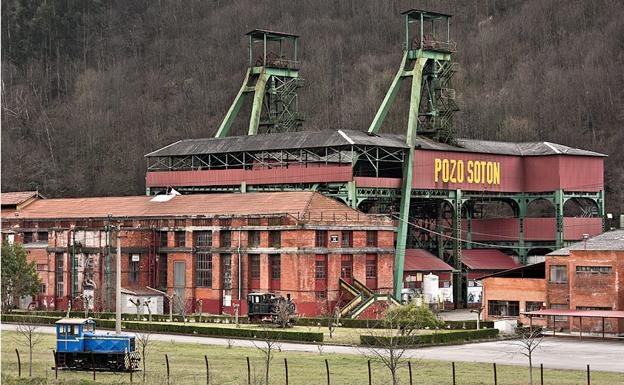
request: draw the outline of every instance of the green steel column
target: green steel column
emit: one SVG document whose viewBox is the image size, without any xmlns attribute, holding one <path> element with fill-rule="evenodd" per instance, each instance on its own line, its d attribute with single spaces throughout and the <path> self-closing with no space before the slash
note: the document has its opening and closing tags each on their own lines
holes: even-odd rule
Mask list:
<svg viewBox="0 0 624 385">
<path fill-rule="evenodd" d="M 517 253 L 519 257 L 522 264 L 527 264 L 527 251 L 525 247 L 524 230 L 524 223 L 527 213 L 527 207 L 526 198 L 524 194 L 520 194 L 520 198 L 518 200 L 518 215 L 519 223 L 518 246 Z"/>
<path fill-rule="evenodd" d="M 393 80 L 388 91 L 385 96 L 368 130 L 369 133 L 374 134 L 378 133 L 383 122 L 400 88 L 402 80 L 405 75 L 405 69 L 409 50 L 405 50 L 400 67 Z"/>
<path fill-rule="evenodd" d="M 607 227 L 605 219 L 606 214 L 605 211 L 605 207 L 604 190 L 599 191 L 599 201 L 598 203 L 599 215 L 602 220 L 602 230 L 603 232 L 609 229 L 605 228 Z"/>
<path fill-rule="evenodd" d="M 348 201 L 351 207 L 355 209 L 357 209 L 357 195 L 356 182 L 354 181 L 348 181 L 347 183 Z"/>
<path fill-rule="evenodd" d="M 229 132 L 230 128 L 234 121 L 241 107 L 244 100 L 244 95 L 247 89 L 247 86 L 252 68 L 248 68 L 242 85 L 240 89 L 221 124 L 215 136 L 217 138 L 223 138 L 227 136 Z"/>
<path fill-rule="evenodd" d="M 258 132 L 259 123 L 262 110 L 262 106 L 265 94 L 265 90 L 266 84 L 270 77 L 271 76 L 265 73 L 265 68 L 263 68 L 256 83 L 255 87 L 252 110 L 249 125 L 248 135 L 256 135 Z"/>
<path fill-rule="evenodd" d="M 436 233 L 440 234 L 444 233 L 444 229 L 441 224 L 443 217 L 443 213 L 444 205 L 446 201 L 445 200 L 441 200 L 438 205 L 437 210 Z M 440 235 L 437 235 L 437 257 L 440 259 L 444 259 L 444 237 Z"/>
<path fill-rule="evenodd" d="M 72 239 L 71 260 L 71 292 L 70 290 L 72 302 L 76 295 L 75 291 L 76 279 L 76 271 L 75 250 L 75 229 L 73 229 L 72 232 Z"/>
<path fill-rule="evenodd" d="M 418 121 L 418 115 L 421 96 L 422 78 L 422 72 L 428 59 L 421 57 L 416 61 L 413 71 L 409 114 L 406 140 L 409 150 L 403 165 L 402 191 L 400 207 L 399 223 L 397 231 L 397 241 L 394 265 L 394 297 L 400 300 L 403 283 L 404 261 L 407 238 L 407 234 L 411 197 L 413 170 L 413 166 L 415 151 L 415 144 Z"/>
<path fill-rule="evenodd" d="M 564 195 L 562 189 L 557 189 L 554 194 L 554 200 L 556 212 L 556 248 L 563 248 L 564 236 L 564 214 L 563 210 L 564 206 Z"/>
<path fill-rule="evenodd" d="M 471 205 L 467 205 L 466 208 L 466 230 L 465 234 L 466 246 L 467 249 L 472 249 L 471 236 L 471 222 L 473 213 L 473 209 Z"/>
<path fill-rule="evenodd" d="M 454 300 L 458 308 L 463 308 L 465 303 L 464 290 L 465 281 L 463 276 L 463 272 L 461 258 L 461 218 L 462 196 L 462 192 L 460 189 L 456 189 L 454 193 L 453 206 L 453 232 L 452 230 L 453 237 L 452 241 L 453 255 L 453 263 L 455 271 L 453 274 L 453 282 Z"/>
</svg>

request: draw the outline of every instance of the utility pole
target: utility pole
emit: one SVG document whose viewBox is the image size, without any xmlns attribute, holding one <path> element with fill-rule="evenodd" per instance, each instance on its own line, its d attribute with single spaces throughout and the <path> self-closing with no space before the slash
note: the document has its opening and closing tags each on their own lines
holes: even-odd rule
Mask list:
<svg viewBox="0 0 624 385">
<path fill-rule="evenodd" d="M 115 331 L 116 335 L 121 335 L 121 247 L 120 228 L 120 224 L 117 224 L 117 247 L 116 270 L 116 276 L 115 274 L 116 282 L 116 316 Z"/>
</svg>

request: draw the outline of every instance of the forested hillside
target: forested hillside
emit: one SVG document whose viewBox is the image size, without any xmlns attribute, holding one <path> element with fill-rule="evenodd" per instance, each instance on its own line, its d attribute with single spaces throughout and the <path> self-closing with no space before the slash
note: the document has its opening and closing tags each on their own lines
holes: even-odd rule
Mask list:
<svg viewBox="0 0 624 385">
<path fill-rule="evenodd" d="M 2 190 L 37 188 L 51 197 L 144 193 L 145 153 L 179 139 L 212 136 L 242 82 L 247 59 L 245 33 L 254 28 L 267 28 L 301 34 L 302 75 L 306 81 L 301 93 L 300 109 L 307 115 L 304 129 L 342 128 L 366 130 L 399 64 L 403 31 L 400 11 L 413 7 L 453 13 L 452 38 L 459 44 L 456 59 L 461 69 L 454 80 L 461 110 L 454 121 L 461 136 L 497 140 L 531 141 L 546 140 L 606 153 L 607 210 L 624 212 L 624 9 L 621 0 L 575 1 L 522 1 L 500 0 L 469 1 L 303 0 L 291 1 L 115 0 L 2 1 Z M 394 108 L 383 131 L 403 131 L 405 108 Z"/>
</svg>

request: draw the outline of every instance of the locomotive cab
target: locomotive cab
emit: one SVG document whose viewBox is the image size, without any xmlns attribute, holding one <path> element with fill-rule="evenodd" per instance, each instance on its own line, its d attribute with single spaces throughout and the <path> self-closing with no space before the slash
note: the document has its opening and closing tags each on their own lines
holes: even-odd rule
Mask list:
<svg viewBox="0 0 624 385">
<path fill-rule="evenodd" d="M 85 334 L 89 334 L 93 335 L 95 331 L 95 321 L 88 319 L 62 319 L 56 322 L 57 351 L 70 353 L 77 352 L 83 352 L 85 349 Z"/>
</svg>

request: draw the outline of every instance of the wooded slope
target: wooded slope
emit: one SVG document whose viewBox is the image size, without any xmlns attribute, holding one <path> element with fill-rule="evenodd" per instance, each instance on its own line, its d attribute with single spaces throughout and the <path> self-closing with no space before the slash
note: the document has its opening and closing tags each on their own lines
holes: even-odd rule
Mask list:
<svg viewBox="0 0 624 385">
<path fill-rule="evenodd" d="M 456 116 L 455 124 L 462 137 L 520 141 L 551 141 L 606 153 L 607 210 L 624 212 L 624 8 L 619 0 L 577 1 L 384 1 L 342 1 L 320 0 L 276 1 L 133 1 L 103 0 L 23 1 L 9 0 L 2 2 L 2 190 L 37 188 L 51 196 L 70 196 L 140 194 L 144 192 L 145 153 L 182 138 L 212 136 L 242 82 L 247 58 L 245 32 L 255 28 L 267 28 L 301 34 L 302 75 L 306 81 L 301 93 L 301 109 L 306 115 L 305 129 L 341 128 L 366 130 L 400 62 L 403 31 L 401 11 L 413 7 L 453 13 L 452 37 L 459 44 L 456 59 L 461 69 L 454 81 L 461 110 Z M 406 107 L 394 107 L 383 130 L 401 132 L 406 120 Z M 404 94 L 397 99 L 405 106 L 407 101 Z"/>
</svg>

